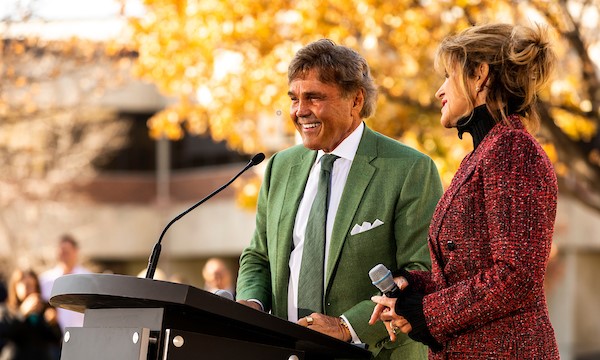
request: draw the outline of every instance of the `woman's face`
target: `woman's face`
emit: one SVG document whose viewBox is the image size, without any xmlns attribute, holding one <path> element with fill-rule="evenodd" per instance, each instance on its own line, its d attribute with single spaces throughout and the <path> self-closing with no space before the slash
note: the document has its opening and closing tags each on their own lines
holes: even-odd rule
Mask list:
<svg viewBox="0 0 600 360">
<path fill-rule="evenodd" d="M 15 288 L 16 293 L 18 300 L 22 301 L 29 295 L 36 291 L 36 280 L 29 275 L 24 275 L 24 277 L 16 283 Z"/>
<path fill-rule="evenodd" d="M 458 120 L 467 114 L 469 109 L 469 104 L 467 99 L 464 95 L 460 88 L 460 78 L 455 66 L 449 69 L 446 69 L 446 79 L 436 93 L 435 96 L 441 100 L 441 117 L 440 121 L 443 126 L 447 128 L 456 127 Z M 474 91 L 475 84 L 475 80 L 471 81 L 468 81 L 468 87 L 467 91 Z"/>
</svg>

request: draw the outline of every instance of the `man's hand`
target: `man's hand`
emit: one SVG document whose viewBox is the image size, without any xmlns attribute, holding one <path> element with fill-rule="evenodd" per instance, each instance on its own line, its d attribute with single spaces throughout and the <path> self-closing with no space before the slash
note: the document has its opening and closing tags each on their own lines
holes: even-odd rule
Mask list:
<svg viewBox="0 0 600 360">
<path fill-rule="evenodd" d="M 350 330 L 343 326 L 339 317 L 334 317 L 325 315 L 318 313 L 313 313 L 310 315 L 297 320 L 299 325 L 303 326 L 346 342 L 350 341 L 352 337 Z"/>
<path fill-rule="evenodd" d="M 237 300 L 237 302 L 244 305 L 255 309 L 260 311 L 264 311 L 263 310 L 260 304 L 254 301 L 244 300 Z"/>
</svg>

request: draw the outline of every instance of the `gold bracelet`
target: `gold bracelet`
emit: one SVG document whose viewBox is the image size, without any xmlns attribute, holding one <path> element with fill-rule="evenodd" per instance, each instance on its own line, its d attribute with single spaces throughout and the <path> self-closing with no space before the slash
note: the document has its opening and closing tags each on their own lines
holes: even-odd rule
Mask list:
<svg viewBox="0 0 600 360">
<path fill-rule="evenodd" d="M 340 321 L 340 325 L 341 325 L 343 329 L 345 329 L 350 336 L 350 339 L 347 341 L 352 341 L 352 335 L 348 324 L 343 317 L 339 317 Z"/>
</svg>

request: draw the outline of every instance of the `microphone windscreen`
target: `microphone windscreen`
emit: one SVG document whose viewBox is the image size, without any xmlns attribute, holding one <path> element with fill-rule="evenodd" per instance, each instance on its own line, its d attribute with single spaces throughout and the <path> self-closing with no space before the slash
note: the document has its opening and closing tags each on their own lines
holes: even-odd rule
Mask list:
<svg viewBox="0 0 600 360">
<path fill-rule="evenodd" d="M 394 290 L 397 286 L 394 281 L 390 270 L 389 270 L 382 264 L 378 264 L 369 271 L 369 275 L 373 285 L 375 285 L 381 292 L 385 294 Z"/>
<path fill-rule="evenodd" d="M 213 293 L 221 297 L 226 298 L 230 300 L 234 300 L 234 297 L 232 293 L 226 290 L 221 289 L 217 290 Z"/>
<path fill-rule="evenodd" d="M 265 157 L 264 153 L 257 153 L 251 160 L 251 161 L 253 165 L 257 165 L 262 162 L 265 158 Z"/>
</svg>

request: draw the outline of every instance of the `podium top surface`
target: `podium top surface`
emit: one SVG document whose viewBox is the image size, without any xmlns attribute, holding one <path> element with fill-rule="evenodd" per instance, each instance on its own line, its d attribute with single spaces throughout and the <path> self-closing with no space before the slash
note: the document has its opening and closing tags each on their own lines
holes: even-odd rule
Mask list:
<svg viewBox="0 0 600 360">
<path fill-rule="evenodd" d="M 199 314 L 236 324 L 253 332 L 261 332 L 273 337 L 280 337 L 294 340 L 299 348 L 306 348 L 307 352 L 312 350 L 334 352 L 344 358 L 370 359 L 370 352 L 364 349 L 330 337 L 288 321 L 243 305 L 190 285 L 123 275 L 103 274 L 73 274 L 62 276 L 56 280 L 52 289 L 50 303 L 54 306 L 83 313 L 88 309 L 133 308 L 160 308 L 171 309 L 176 312 L 182 310 L 195 312 Z"/>
<path fill-rule="evenodd" d="M 205 296 L 210 293 L 188 285 L 123 275 L 103 274 L 75 274 L 59 277 L 54 283 L 51 294 L 50 303 L 55 306 L 83 313 L 86 309 L 101 308 L 138 308 L 161 307 L 173 305 L 181 305 L 195 307 L 206 304 L 195 304 L 192 295 L 196 292 Z"/>
</svg>

